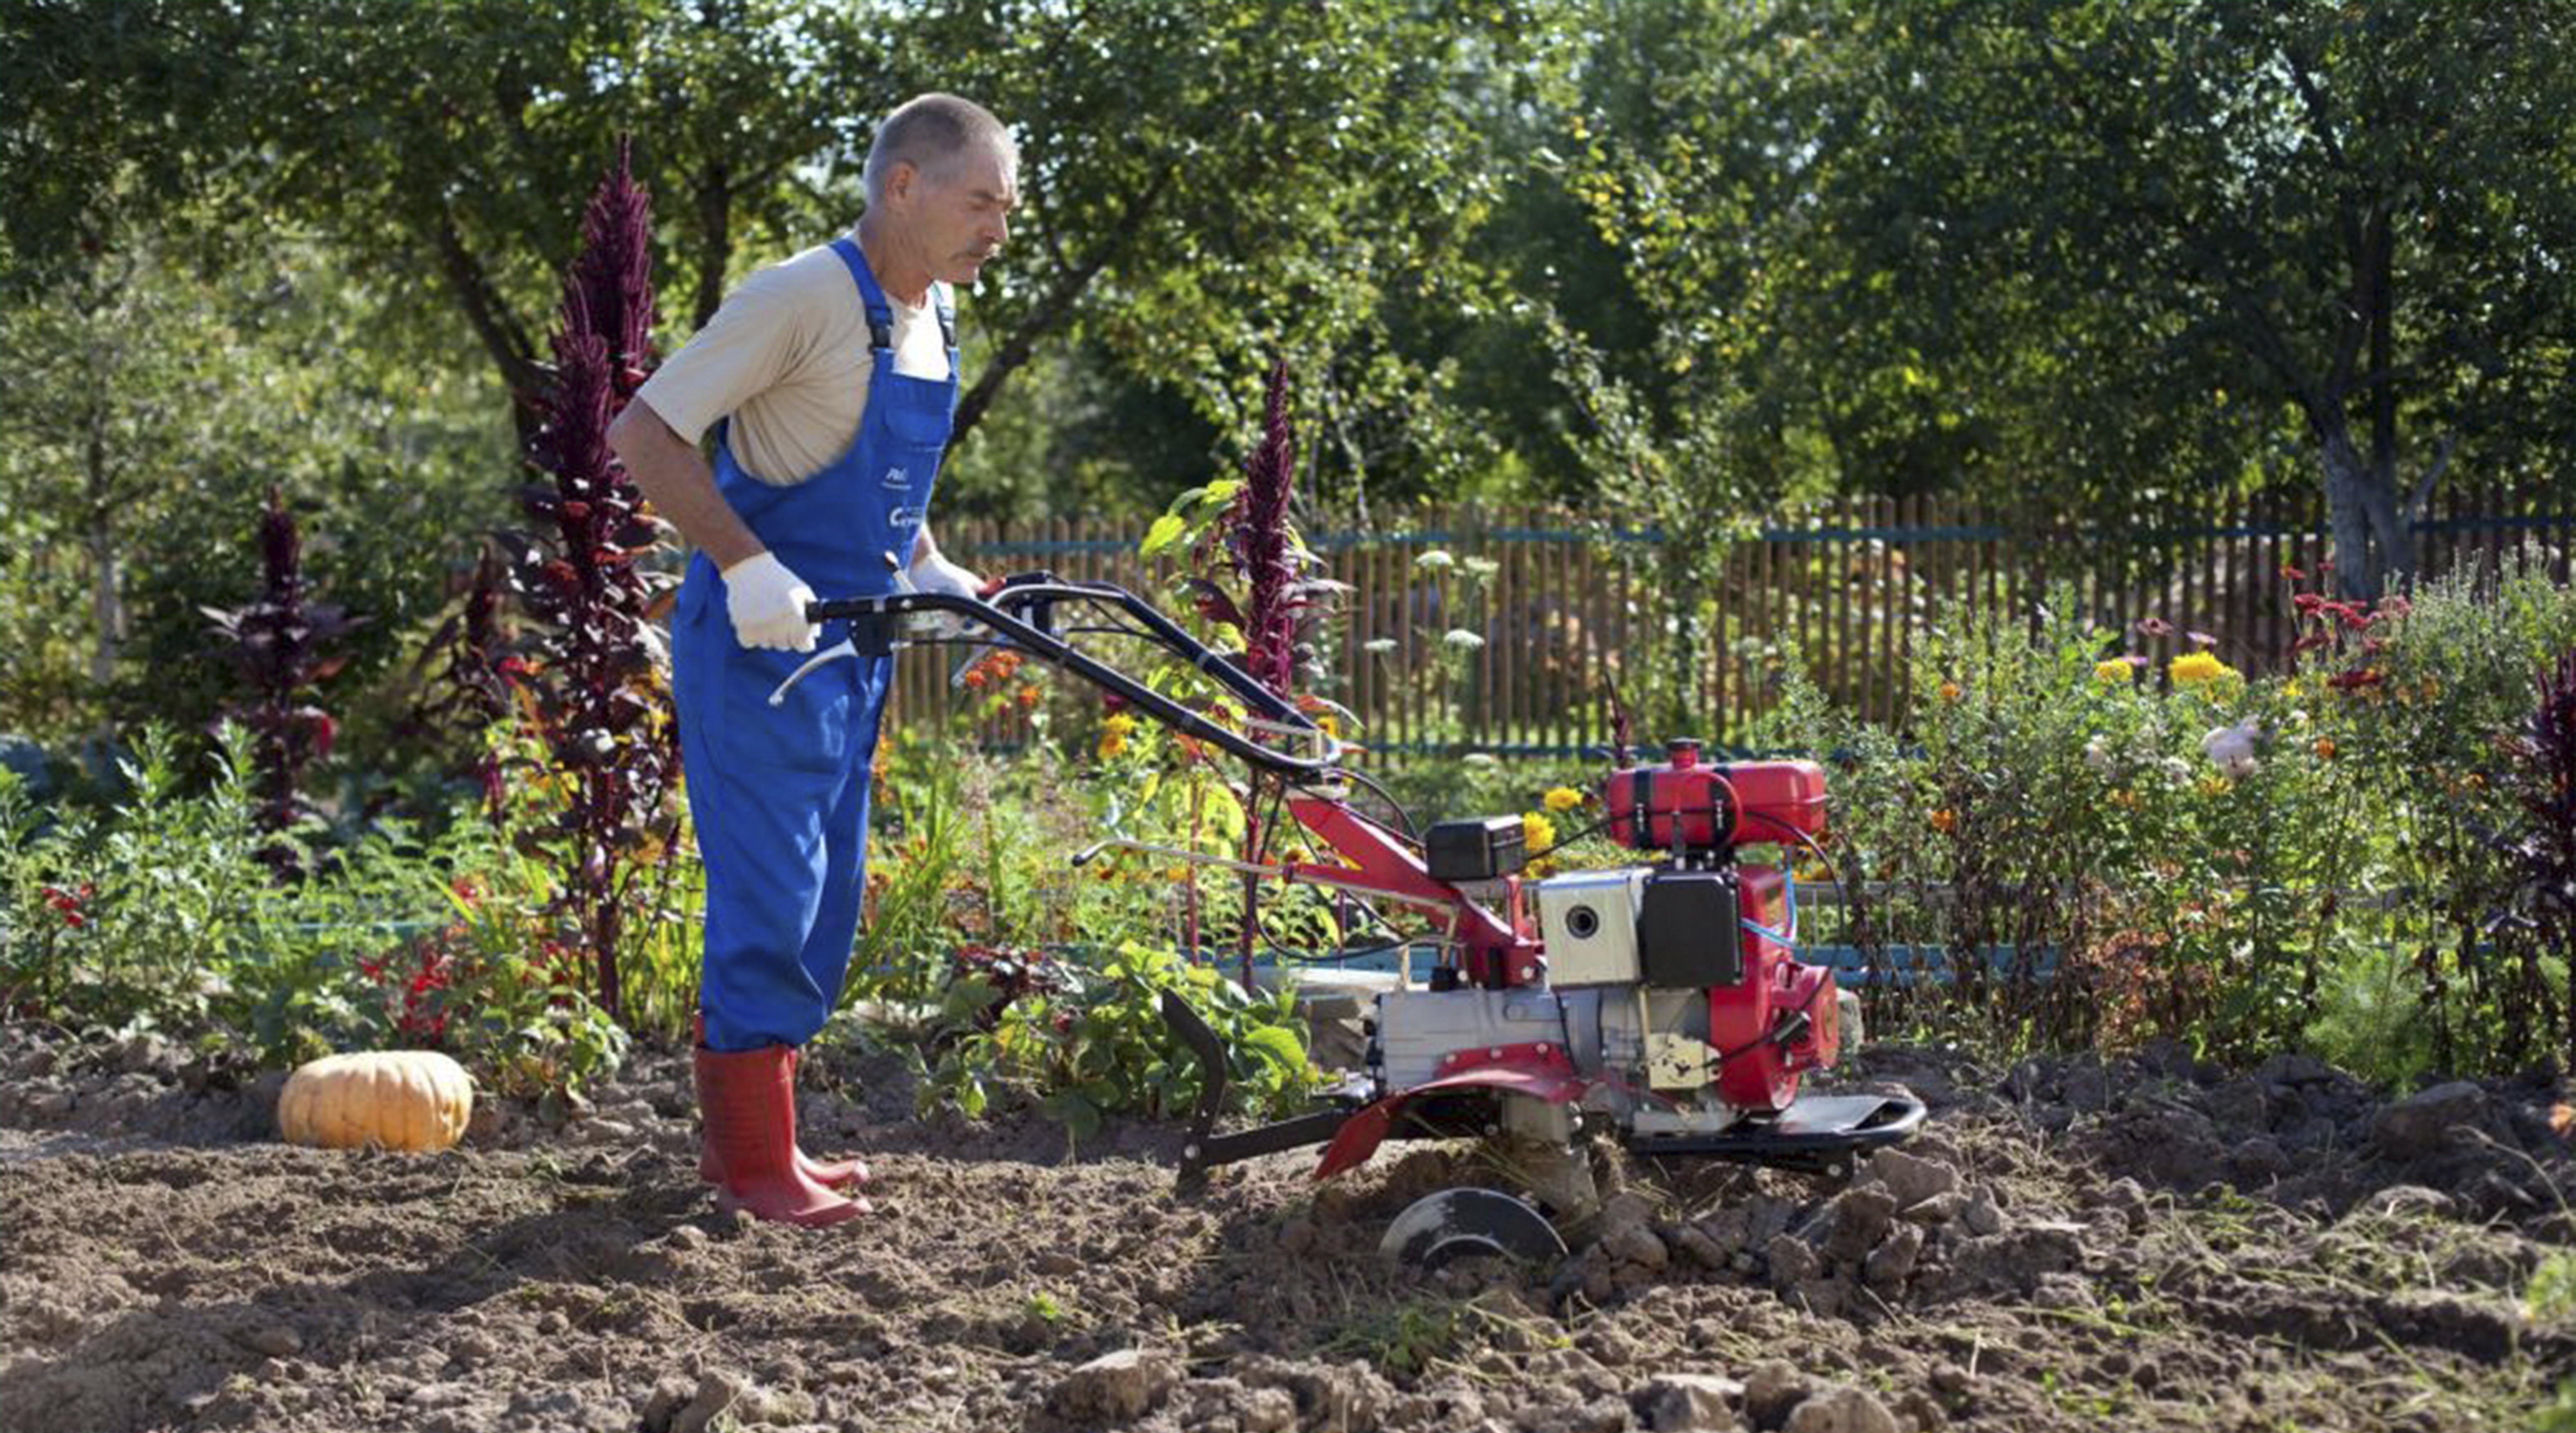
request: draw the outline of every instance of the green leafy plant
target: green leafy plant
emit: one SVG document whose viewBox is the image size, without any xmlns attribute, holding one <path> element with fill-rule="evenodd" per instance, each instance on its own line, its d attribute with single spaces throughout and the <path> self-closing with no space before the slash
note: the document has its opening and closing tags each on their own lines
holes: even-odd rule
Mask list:
<svg viewBox="0 0 2576 1433">
<path fill-rule="evenodd" d="M 919 1097 L 925 1108 L 951 1108 L 975 1118 L 1005 1102 L 1036 1107 L 1063 1124 L 1075 1142 L 1093 1136 L 1111 1114 L 1167 1118 L 1192 1109 L 1204 1079 L 1194 1055 L 1171 1033 L 1160 1011 L 1164 992 L 1177 992 L 1205 1017 L 1228 1055 L 1229 1107 L 1268 1117 L 1301 1108 L 1317 1083 L 1291 993 L 1249 994 L 1209 966 L 1189 963 L 1173 953 L 1128 942 L 1095 963 L 1059 962 L 1056 989 L 1006 993 L 983 973 L 964 971 L 949 990 Z"/>
<path fill-rule="evenodd" d="M 247 731 L 223 726 L 202 790 L 188 791 L 184 743 L 164 728 L 137 732 L 132 756 L 118 763 L 121 790 L 103 810 L 58 809 L 41 817 L 27 808 L 14 777 L 0 778 L 0 875 L 6 876 L 0 945 L 0 989 L 14 1006 L 81 1028 L 154 1029 L 185 1035 L 205 1027 L 233 995 L 232 971 L 261 954 L 261 913 L 273 908 L 270 872 L 260 858 L 270 839 L 260 828 Z"/>
</svg>

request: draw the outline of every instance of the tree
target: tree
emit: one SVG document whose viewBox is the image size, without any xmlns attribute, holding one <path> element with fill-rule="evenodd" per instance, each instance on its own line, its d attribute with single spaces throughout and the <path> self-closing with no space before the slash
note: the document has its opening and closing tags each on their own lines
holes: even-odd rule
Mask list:
<svg viewBox="0 0 2576 1433">
<path fill-rule="evenodd" d="M 207 647 L 201 607 L 238 602 L 240 573 L 258 569 L 254 516 L 272 482 L 296 491 L 308 562 L 340 598 L 377 619 L 348 642 L 349 682 L 363 682 L 401 660 L 404 623 L 439 602 L 445 535 L 480 510 L 497 515 L 502 494 L 466 481 L 508 460 L 493 423 L 491 387 L 444 373 L 383 331 L 381 298 L 302 244 L 278 243 L 210 280 L 152 243 L 122 235 L 81 264 L 54 265 L 52 279 L 30 297 L 0 306 L 0 341 L 20 362 L 0 396 L 0 639 L 11 655 L 0 683 L 0 727 L 54 736 L 105 732 L 133 717 L 192 724 L 213 718 L 227 697 L 228 675 Z"/>
<path fill-rule="evenodd" d="M 2478 9 L 2294 4 L 1809 1 L 1752 8 L 1685 4 L 1625 23 L 1626 49 L 1604 43 L 1586 87 L 1601 136 L 1571 168 L 1575 186 L 1636 261 L 1669 361 L 1744 387 L 1741 446 L 1783 472 L 1817 466 L 1847 486 L 1904 491 L 1962 472 L 2113 524 L 2246 479 L 2274 451 L 2300 454 L 2325 492 L 2347 590 L 2370 591 L 2413 568 L 2412 522 L 2428 484 L 2452 465 L 2525 481 L 2576 453 L 2563 405 L 2576 319 L 2564 274 L 2576 255 L 2576 137 L 2557 119 L 2576 98 L 2576 15 L 2546 2 Z"/>
</svg>

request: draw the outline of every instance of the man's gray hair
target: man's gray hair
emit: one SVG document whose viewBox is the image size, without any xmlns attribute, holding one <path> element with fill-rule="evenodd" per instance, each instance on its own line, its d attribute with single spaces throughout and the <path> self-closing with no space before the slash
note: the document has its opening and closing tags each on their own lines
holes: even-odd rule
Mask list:
<svg viewBox="0 0 2576 1433">
<path fill-rule="evenodd" d="M 899 163 L 910 163 L 925 174 L 934 173 L 952 159 L 975 148 L 988 144 L 1016 168 L 1017 146 L 1005 126 L 984 107 L 954 95 L 933 92 L 917 96 L 889 114 L 875 133 L 863 170 L 863 190 L 868 207 L 878 205 L 885 181 Z"/>
</svg>

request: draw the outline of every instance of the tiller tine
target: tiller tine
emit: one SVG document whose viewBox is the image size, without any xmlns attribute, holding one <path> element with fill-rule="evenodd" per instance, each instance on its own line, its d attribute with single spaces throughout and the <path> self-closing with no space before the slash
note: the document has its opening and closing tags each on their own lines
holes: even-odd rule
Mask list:
<svg viewBox="0 0 2576 1433">
<path fill-rule="evenodd" d="M 1490 1188 L 1462 1187 L 1435 1192 L 1415 1202 L 1392 1222 L 1381 1240 L 1380 1253 L 1390 1262 L 1431 1271 L 1460 1256 L 1496 1256 L 1550 1264 L 1565 1257 L 1568 1246 L 1560 1233 L 1534 1205 L 1515 1196 Z"/>
<path fill-rule="evenodd" d="M 1184 1186 L 1200 1182 L 1209 1168 L 1272 1152 L 1320 1144 L 1332 1139 L 1354 1112 L 1342 1109 L 1328 1109 L 1223 1136 L 1213 1134 L 1228 1082 L 1228 1064 L 1219 1038 L 1201 1015 L 1176 992 L 1166 990 L 1160 1008 L 1167 1025 L 1200 1063 L 1203 1079 L 1201 1093 L 1183 1149 L 1179 1174 Z"/>
</svg>

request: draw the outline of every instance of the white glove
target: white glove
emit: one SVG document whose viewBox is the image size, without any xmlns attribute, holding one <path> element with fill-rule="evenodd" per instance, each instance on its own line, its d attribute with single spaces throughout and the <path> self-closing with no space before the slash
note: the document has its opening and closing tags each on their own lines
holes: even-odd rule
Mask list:
<svg viewBox="0 0 2576 1433">
<path fill-rule="evenodd" d="M 913 590 L 922 593 L 971 597 L 980 596 L 984 584 L 981 578 L 933 549 L 913 561 L 905 573 Z"/>
<path fill-rule="evenodd" d="M 771 553 L 766 550 L 721 571 L 727 588 L 727 609 L 738 642 L 745 647 L 811 652 L 820 628 L 806 619 L 806 606 L 816 600 L 814 593 Z"/>
</svg>

